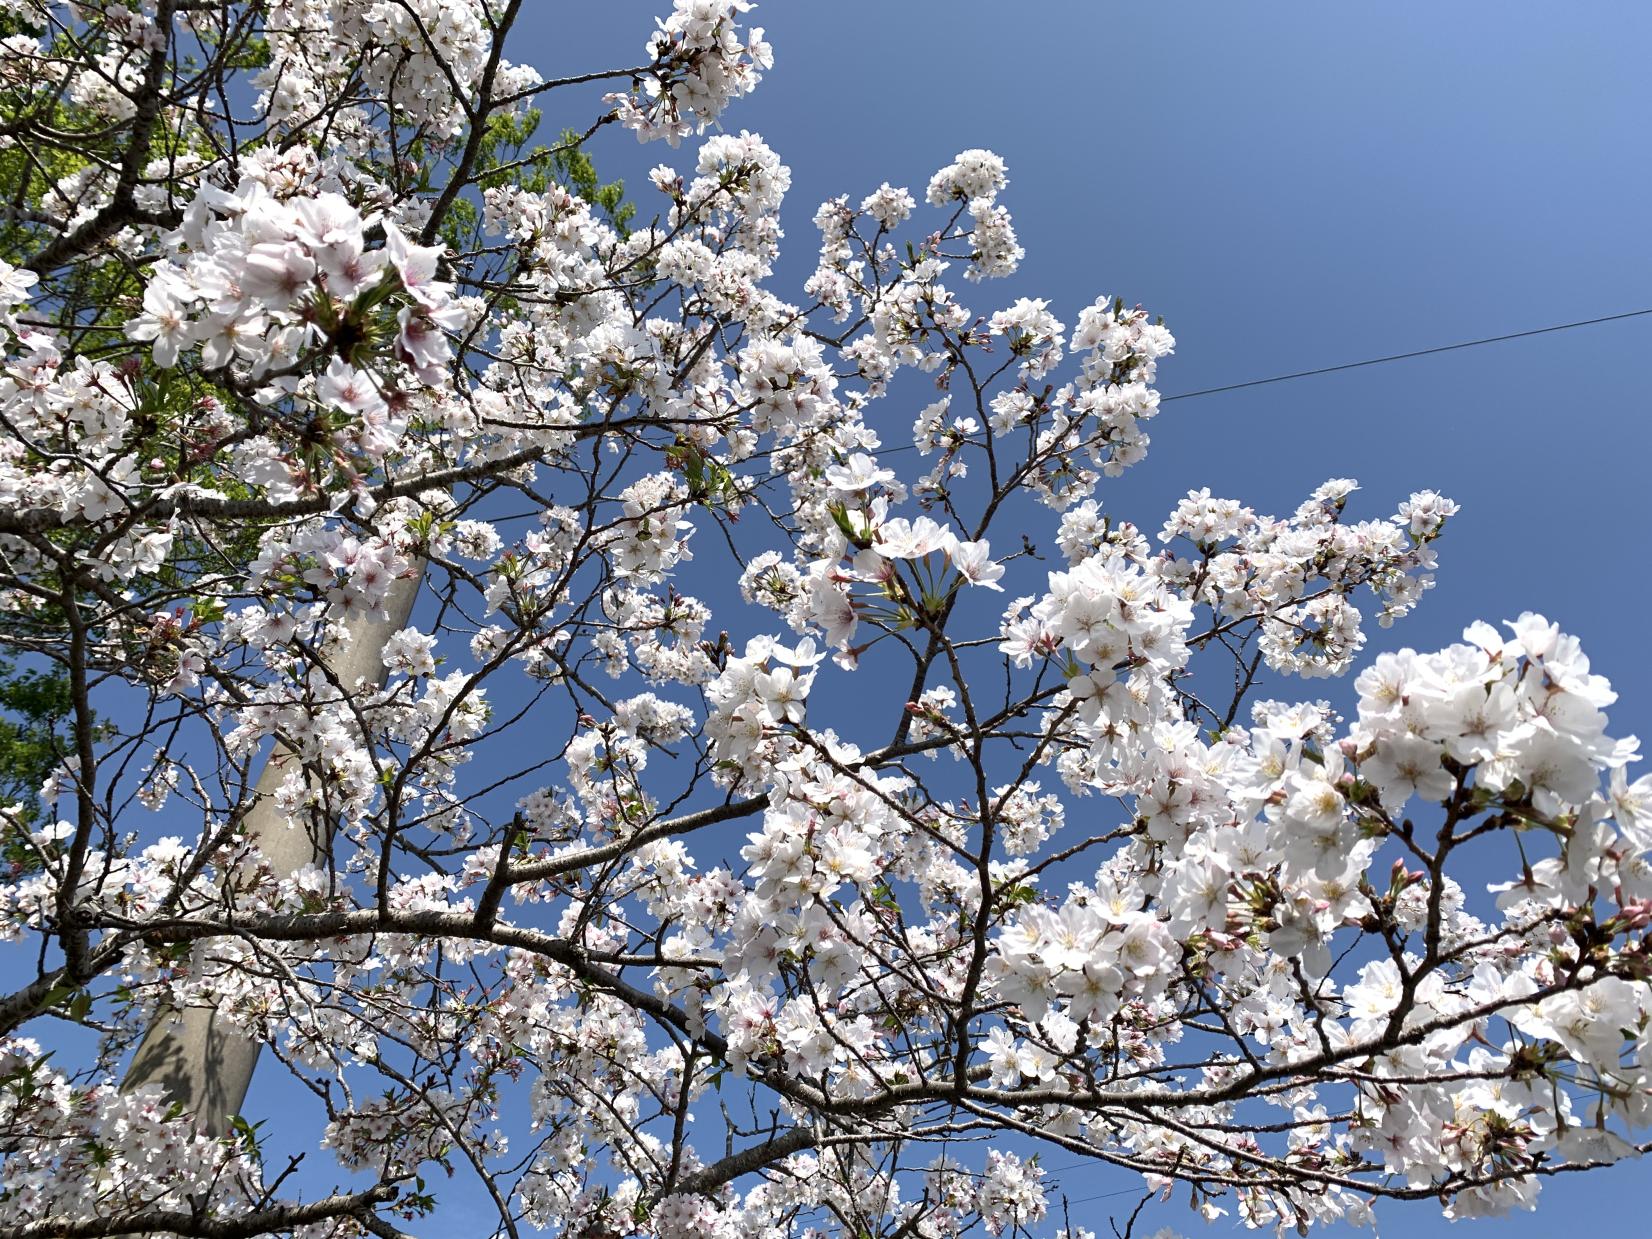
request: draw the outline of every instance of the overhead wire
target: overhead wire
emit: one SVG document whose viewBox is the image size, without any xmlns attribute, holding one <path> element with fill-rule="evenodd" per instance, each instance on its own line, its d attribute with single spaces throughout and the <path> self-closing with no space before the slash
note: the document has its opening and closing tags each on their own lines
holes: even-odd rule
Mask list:
<svg viewBox="0 0 1652 1239">
<path fill-rule="evenodd" d="M 1351 362 L 1297 371 L 1256 379 L 1161 396 L 1161 403 L 1225 393 L 1309 377 L 1329 374 L 1537 336 L 1652 315 L 1652 307 L 1641 309 L 1414 350 Z M 917 449 L 912 444 L 877 449 L 880 456 Z"/>
<path fill-rule="evenodd" d="M 1322 367 L 1176 394 L 1161 396 L 1161 403 L 1233 391 L 1307 377 L 1327 374 L 1454 351 L 1644 316 L 1652 313 L 1652 307 L 1631 311 L 1421 349 L 1358 361 Z"/>
<path fill-rule="evenodd" d="M 1113 1197 L 1145 1191 L 1143 1187 L 1132 1187 L 1107 1192 L 1082 1198 L 1066 1200 L 1067 1205 L 1076 1205 Z"/>
<path fill-rule="evenodd" d="M 1064 1199 L 1066 1204 L 1075 1205 L 1118 1196 L 1137 1193 L 1146 1190 L 1141 1186 L 1118 1189 L 1074 1199 Z M 1092 1160 L 1079 1160 L 1067 1164 L 1045 1168 L 1049 1174 L 1057 1176 L 1072 1170 L 1094 1168 L 1096 1163 Z M 1059 1191 L 1060 1185 L 1058 1180 L 1050 1185 L 1052 1190 Z"/>
</svg>

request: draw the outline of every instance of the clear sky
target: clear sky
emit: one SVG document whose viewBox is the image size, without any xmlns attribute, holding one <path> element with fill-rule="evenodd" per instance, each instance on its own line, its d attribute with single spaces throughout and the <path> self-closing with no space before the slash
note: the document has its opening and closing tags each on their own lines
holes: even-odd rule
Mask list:
<svg viewBox="0 0 1652 1239">
<path fill-rule="evenodd" d="M 818 243 L 809 219 L 820 200 L 846 191 L 855 201 L 885 180 L 917 190 L 961 148 L 988 146 L 1010 163 L 1009 206 L 1028 256 L 1017 278 L 966 291 L 966 304 L 986 313 L 1020 296 L 1045 296 L 1065 322 L 1104 291 L 1165 314 L 1180 343 L 1159 384 L 1168 394 L 1652 306 L 1647 224 L 1652 172 L 1643 152 L 1652 102 L 1652 7 L 1641 3 L 1231 4 L 1121 5 L 1043 0 L 770 0 L 752 18 L 768 28 L 778 63 L 757 93 L 728 111 L 726 127 L 759 131 L 793 168 L 780 293 L 797 297 Z M 1652 593 L 1646 574 L 1651 317 L 1172 404 L 1154 425 L 1150 459 L 1105 491 L 1108 507 L 1152 530 L 1187 488 L 1203 486 L 1267 512 L 1287 512 L 1328 476 L 1358 477 L 1357 516 L 1384 516 L 1412 489 L 1437 488 L 1464 505 L 1442 545 L 1439 585 L 1406 624 L 1372 634 L 1366 655 L 1403 643 L 1431 649 L 1456 639 L 1465 623 L 1540 609 L 1576 635 L 1621 693 L 1614 732 L 1652 735 L 1652 666 L 1640 648 Z M 532 2 L 513 55 L 550 75 L 637 63 L 659 1 Z M 1577 1224 L 1636 1226 L 1646 1167 L 1633 1165 L 1548 1186 L 1538 1215 L 1451 1226 L 1428 1204 L 1382 1213 L 1386 1234 L 1548 1236 Z M 688 168 L 693 155 L 606 131 L 593 151 L 604 176 L 625 176 L 645 218 L 656 206 L 642 173 L 661 160 Z M 1125 1173 L 1098 1166 L 1061 1177 L 1074 1200 L 1135 1184 Z M 1076 1205 L 1072 1220 L 1102 1232 L 1117 1198 Z M 278 1115 L 285 1078 L 265 1071 L 263 1101 Z M 1167 1209 L 1154 1221 L 1204 1233 L 1189 1214 Z M 550 126 L 586 124 L 597 103 L 589 109 L 549 115 Z M 1300 696 L 1337 692 L 1315 681 Z"/>
<path fill-rule="evenodd" d="M 1641 3 L 1114 4 L 1048 0 L 770 0 L 749 17 L 768 29 L 777 64 L 758 91 L 725 114 L 725 127 L 759 131 L 793 169 L 780 293 L 792 297 L 815 260 L 814 207 L 841 192 L 856 200 L 885 180 L 917 190 L 960 149 L 986 145 L 1009 162 L 1009 206 L 1028 256 L 1016 278 L 965 290 L 965 303 L 985 313 L 1021 296 L 1045 296 L 1065 322 L 1103 291 L 1164 314 L 1180 342 L 1159 383 L 1168 394 L 1652 306 L 1652 166 L 1644 156 L 1652 99 L 1652 7 Z M 1577 636 L 1620 693 L 1614 731 L 1652 737 L 1652 666 L 1641 648 L 1652 591 L 1647 575 L 1652 317 L 1166 405 L 1148 461 L 1105 489 L 1109 508 L 1153 529 L 1185 489 L 1204 485 L 1267 512 L 1287 512 L 1328 476 L 1358 477 L 1357 515 L 1383 516 L 1412 489 L 1435 487 L 1464 505 L 1441 547 L 1440 582 L 1412 618 L 1389 632 L 1373 630 L 1367 654 L 1402 643 L 1430 649 L 1457 639 L 1466 622 L 1541 610 Z M 1548 1185 L 1538 1214 L 1451 1225 L 1429 1204 L 1382 1212 L 1387 1234 L 1549 1236 L 1576 1224 L 1635 1226 L 1648 1170 L 1636 1164 Z M 657 3 L 605 0 L 599 4 L 532 4 L 524 56 L 547 75 L 636 62 Z M 645 217 L 654 207 L 642 174 L 657 161 L 686 166 L 690 154 L 605 132 L 594 150 L 604 176 L 625 175 Z M 1133 1184 L 1125 1173 L 1098 1166 L 1064 1176 L 1074 1199 Z M 1107 1234 L 1106 1211 L 1126 1197 L 1075 1206 L 1073 1220 Z M 1200 1232 L 1189 1214 L 1167 1208 L 1156 1221 Z"/>
</svg>

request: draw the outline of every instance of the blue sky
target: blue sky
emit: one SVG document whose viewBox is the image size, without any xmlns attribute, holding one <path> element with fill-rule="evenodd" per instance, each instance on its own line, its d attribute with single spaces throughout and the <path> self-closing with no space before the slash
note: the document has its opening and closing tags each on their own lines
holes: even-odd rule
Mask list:
<svg viewBox="0 0 1652 1239">
<path fill-rule="evenodd" d="M 792 168 L 782 295 L 813 267 L 813 207 L 840 192 L 856 200 L 884 180 L 920 188 L 960 148 L 988 146 L 1010 164 L 1009 208 L 1028 256 L 1015 279 L 966 291 L 965 303 L 985 313 L 1023 295 L 1047 297 L 1066 322 L 1103 291 L 1165 314 L 1180 343 L 1159 384 L 1169 394 L 1652 306 L 1648 232 L 1652 168 L 1640 154 L 1652 101 L 1652 8 L 1637 4 L 1117 5 L 1039 0 L 1009 6 L 969 0 L 772 0 L 751 17 L 768 29 L 778 62 L 757 93 L 724 116 L 726 127 L 759 131 Z M 1614 731 L 1652 735 L 1652 667 L 1640 649 L 1651 592 L 1645 568 L 1645 465 L 1652 457 L 1647 318 L 1171 404 L 1154 427 L 1150 459 L 1107 490 L 1108 506 L 1151 530 L 1186 489 L 1203 485 L 1265 511 L 1286 512 L 1328 476 L 1359 478 L 1358 515 L 1384 515 L 1412 489 L 1435 487 L 1464 505 L 1442 546 L 1439 584 L 1407 623 L 1373 635 L 1367 653 L 1405 643 L 1427 649 L 1455 640 L 1466 622 L 1540 610 L 1575 634 L 1621 694 Z M 1545 1236 L 1570 1223 L 1630 1223 L 1643 1166 L 1549 1184 L 1538 1214 L 1453 1226 L 1427 1204 L 1382 1213 L 1387 1233 Z M 532 8 L 522 45 L 546 75 L 634 62 L 656 6 L 630 0 Z M 607 132 L 595 150 L 604 175 L 625 175 L 647 215 L 646 168 L 687 158 Z M 1074 1199 L 1132 1184 L 1100 1166 L 1064 1177 Z M 1106 1232 L 1106 1210 L 1132 1202 L 1122 1197 L 1075 1206 L 1074 1221 Z M 1153 1225 L 1194 1223 L 1182 1209 L 1165 1208 Z"/>
<path fill-rule="evenodd" d="M 1046 296 L 1066 322 L 1103 291 L 1165 314 L 1181 345 L 1160 373 L 1167 394 L 1652 306 L 1647 225 L 1652 173 L 1640 152 L 1652 89 L 1645 67 L 1652 8 L 1607 2 L 1567 11 L 1540 4 L 1119 6 L 1034 0 L 1013 6 L 966 0 L 772 0 L 752 16 L 769 29 L 778 64 L 758 92 L 725 115 L 728 128 L 760 131 L 793 169 L 780 293 L 793 296 L 815 260 L 814 206 L 839 192 L 857 199 L 884 180 L 920 188 L 960 148 L 990 146 L 1010 163 L 1009 205 L 1028 256 L 1018 277 L 964 294 L 983 313 L 1021 296 Z M 1466 622 L 1540 609 L 1574 633 L 1622 693 L 1615 730 L 1652 735 L 1652 667 L 1638 648 L 1652 591 L 1642 566 L 1649 521 L 1640 499 L 1649 448 L 1648 318 L 1166 405 L 1148 462 L 1106 489 L 1108 507 L 1152 530 L 1186 489 L 1204 485 L 1267 512 L 1286 512 L 1328 476 L 1359 477 L 1358 516 L 1384 516 L 1412 489 L 1435 487 L 1464 505 L 1443 545 L 1440 583 L 1411 620 L 1391 632 L 1373 631 L 1368 653 L 1403 643 L 1429 648 L 1454 640 Z M 607 0 L 595 5 L 532 4 L 511 55 L 550 75 L 636 63 L 659 3 Z M 1566 1222 L 1628 1223 L 1640 1166 L 1550 1185 L 1538 1215 L 1451 1227 L 1429 1204 L 1383 1212 L 1387 1233 L 1549 1235 Z M 605 131 L 594 148 L 603 175 L 626 177 L 645 217 L 656 205 L 642 174 L 657 161 L 689 167 L 693 155 Z M 1128 1175 L 1099 1166 L 1061 1176 L 1074 1200 L 1135 1185 Z M 247 1110 L 282 1115 L 285 1078 L 265 1070 Z M 1119 1197 L 1074 1206 L 1073 1221 L 1102 1231 Z M 584 125 L 598 104 L 565 110 L 562 92 L 547 124 Z M 1168 1207 L 1152 1223 L 1192 1226 L 1192 1216 Z M 1299 695 L 1339 691 L 1316 681 Z"/>
</svg>

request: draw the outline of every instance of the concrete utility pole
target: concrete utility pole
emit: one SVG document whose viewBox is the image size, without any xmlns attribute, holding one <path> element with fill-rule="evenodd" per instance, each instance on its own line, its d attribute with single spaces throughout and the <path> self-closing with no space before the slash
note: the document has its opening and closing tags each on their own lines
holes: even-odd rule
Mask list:
<svg viewBox="0 0 1652 1239">
<path fill-rule="evenodd" d="M 209 1005 L 177 1011 L 167 1008 L 158 1012 L 135 1055 L 122 1085 L 124 1091 L 155 1083 L 163 1085 L 172 1100 L 194 1115 L 201 1133 L 220 1137 L 227 1132 L 230 1118 L 241 1111 L 262 1045 L 239 1034 Z M 368 691 L 382 685 L 385 673 L 381 655 L 389 635 L 407 626 L 424 576 L 424 560 L 418 560 L 413 573 L 394 582 L 384 601 L 385 620 L 358 617 L 347 625 L 347 639 L 325 654 L 325 663 L 341 684 Z M 246 831 L 281 878 L 325 857 L 329 843 L 322 829 L 313 832 L 290 822 L 276 811 L 274 795 L 288 772 L 281 759 L 290 752 L 278 746 L 266 763 L 255 788 L 256 802 L 245 817 Z"/>
</svg>

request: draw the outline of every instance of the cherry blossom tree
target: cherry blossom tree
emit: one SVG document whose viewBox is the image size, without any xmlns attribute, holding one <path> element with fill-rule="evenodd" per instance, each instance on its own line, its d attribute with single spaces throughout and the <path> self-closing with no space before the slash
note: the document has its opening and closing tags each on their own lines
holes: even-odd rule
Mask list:
<svg viewBox="0 0 1652 1239">
<path fill-rule="evenodd" d="M 1371 511 L 1337 478 L 1279 517 L 1197 490 L 1146 529 L 1115 509 L 1108 483 L 1146 457 L 1170 331 L 1121 297 L 1070 310 L 989 292 L 1022 257 L 998 155 L 968 149 L 916 191 L 887 184 L 818 207 L 819 265 L 800 289 L 777 287 L 786 164 L 755 134 L 715 126 L 772 64 L 745 0 L 676 0 L 632 65 L 550 81 L 509 57 L 522 0 L 6 0 L 0 7 L 0 348 L 0 655 L 67 682 L 66 741 L 38 801 L 3 810 L 0 1236 L 399 1234 L 442 1205 L 446 1169 L 492 1200 L 497 1234 L 681 1236 L 1087 1234 L 1048 1183 L 1052 1160 L 1094 1159 L 1156 1198 L 1264 1228 L 1364 1219 L 1381 1199 L 1467 1216 L 1532 1206 L 1543 1179 L 1638 1153 L 1652 1110 L 1652 780 L 1628 776 L 1637 742 L 1608 735 L 1612 692 L 1573 639 L 1536 614 L 1468 625 L 1458 645 L 1360 660 L 1369 615 L 1386 627 L 1419 602 L 1454 503 L 1426 490 Z M 605 125 L 668 146 L 632 222 L 573 160 Z M 303 1168 L 273 1157 L 242 1097 L 253 1064 L 283 1077 L 315 1127 Z M 1345 720 L 1296 680 L 1352 675 L 1359 705 Z"/>
</svg>

